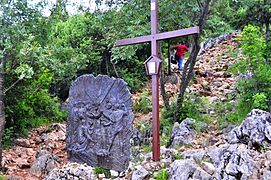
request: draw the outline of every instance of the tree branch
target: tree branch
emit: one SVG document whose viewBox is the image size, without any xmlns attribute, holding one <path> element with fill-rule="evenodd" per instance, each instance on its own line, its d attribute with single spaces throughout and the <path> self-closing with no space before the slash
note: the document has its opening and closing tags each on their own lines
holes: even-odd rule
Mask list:
<svg viewBox="0 0 271 180">
<path fill-rule="evenodd" d="M 200 45 L 199 38 L 203 31 L 203 28 L 205 24 L 206 20 L 208 16 L 209 11 L 209 7 L 212 0 L 205 0 L 203 9 L 200 11 L 202 12 L 198 23 L 199 29 L 200 31 L 198 35 L 193 36 L 193 46 L 192 51 L 187 61 L 184 66 L 182 78 L 180 86 L 180 91 L 177 99 L 177 103 L 174 115 L 174 120 L 175 122 L 179 120 L 181 115 L 180 109 L 181 109 L 184 98 L 184 94 L 186 89 L 188 86 L 192 76 L 193 76 L 194 67 L 196 62 L 197 56 L 200 50 Z"/>
<path fill-rule="evenodd" d="M 17 84 L 23 79 L 18 79 L 18 80 L 14 82 L 11 86 L 4 90 L 4 94 L 6 94 L 6 92 L 13 88 L 16 84 Z"/>
</svg>

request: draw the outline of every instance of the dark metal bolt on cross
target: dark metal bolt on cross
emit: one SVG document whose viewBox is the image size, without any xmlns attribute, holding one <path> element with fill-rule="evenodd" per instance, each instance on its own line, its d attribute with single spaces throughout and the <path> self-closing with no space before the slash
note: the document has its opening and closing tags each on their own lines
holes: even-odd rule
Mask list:
<svg viewBox="0 0 271 180">
<path fill-rule="evenodd" d="M 121 40 L 118 40 L 115 44 L 115 46 L 121 46 L 135 44 L 143 43 L 147 42 L 151 42 L 151 48 L 152 56 L 155 57 L 161 58 L 160 55 L 159 41 L 177 37 L 180 37 L 189 35 L 198 34 L 199 33 L 199 29 L 196 25 L 196 27 L 189 28 L 173 31 L 161 33 L 158 33 L 158 0 L 151 0 L 151 35 L 125 39 Z M 157 73 L 152 74 L 152 136 L 153 134 L 152 141 L 152 158 L 155 162 L 160 160 L 160 142 L 159 131 L 160 127 L 159 114 L 159 78 L 159 68 Z"/>
</svg>

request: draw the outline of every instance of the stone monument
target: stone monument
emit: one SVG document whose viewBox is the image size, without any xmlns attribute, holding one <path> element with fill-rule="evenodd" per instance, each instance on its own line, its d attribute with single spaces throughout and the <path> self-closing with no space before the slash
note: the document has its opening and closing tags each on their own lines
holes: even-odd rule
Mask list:
<svg viewBox="0 0 271 180">
<path fill-rule="evenodd" d="M 102 75 L 95 77 L 92 75 L 83 75 L 75 80 L 70 89 L 69 94 L 68 107 L 69 115 L 67 123 L 67 134 L 66 138 L 68 155 L 68 160 L 72 162 L 85 163 L 91 166 L 99 166 L 117 171 L 123 171 L 128 168 L 130 153 L 130 138 L 132 135 L 132 122 L 134 118 L 134 115 L 132 111 L 132 104 L 131 95 L 127 87 L 127 84 L 121 79 L 112 78 Z"/>
</svg>

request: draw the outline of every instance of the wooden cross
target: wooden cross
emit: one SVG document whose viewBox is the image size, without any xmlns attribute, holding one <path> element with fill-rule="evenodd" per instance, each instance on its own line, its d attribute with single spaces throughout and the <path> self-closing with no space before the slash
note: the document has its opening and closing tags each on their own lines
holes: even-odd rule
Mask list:
<svg viewBox="0 0 271 180">
<path fill-rule="evenodd" d="M 142 43 L 151 42 L 151 46 L 152 54 L 153 57 L 160 57 L 160 50 L 158 41 L 172 38 L 186 36 L 196 34 L 200 33 L 199 32 L 199 27 L 195 27 L 177 30 L 168 32 L 160 33 L 158 31 L 158 0 L 151 0 L 151 35 L 144 36 L 133 38 L 124 39 L 116 41 L 115 46 L 122 46 Z M 152 77 L 152 136 L 153 134 L 152 141 L 152 158 L 155 162 L 160 160 L 160 142 L 159 131 L 160 127 L 159 116 L 159 87 L 158 89 L 159 83 L 159 71 L 157 74 L 153 74 Z"/>
</svg>

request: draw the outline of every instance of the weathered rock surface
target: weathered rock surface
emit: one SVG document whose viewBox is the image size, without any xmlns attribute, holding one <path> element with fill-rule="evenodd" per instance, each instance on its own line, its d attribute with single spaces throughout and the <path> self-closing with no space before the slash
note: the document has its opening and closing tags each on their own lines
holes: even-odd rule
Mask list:
<svg viewBox="0 0 271 180">
<path fill-rule="evenodd" d="M 164 166 L 169 167 L 175 159 L 176 156 L 179 152 L 175 149 L 169 148 L 165 148 L 163 145 L 160 149 L 161 157 L 161 162 L 164 163 Z"/>
<path fill-rule="evenodd" d="M 177 123 L 174 124 L 174 127 L 168 144 L 167 147 L 172 147 L 181 146 L 187 144 L 192 144 L 192 141 L 195 136 L 195 131 L 193 127 L 192 126 L 195 121 L 196 120 L 188 118 L 184 120 L 179 124 Z"/>
<path fill-rule="evenodd" d="M 223 179 L 227 180 L 234 179 L 248 179 L 253 175 L 257 174 L 259 164 L 257 159 L 261 153 L 257 153 L 259 152 L 253 150 L 249 150 L 247 146 L 243 144 L 236 144 L 234 145 L 226 144 L 221 147 L 210 147 L 208 153 L 214 165 L 217 169 L 216 178 L 219 179 Z"/>
<path fill-rule="evenodd" d="M 203 159 L 206 154 L 206 151 L 204 149 L 200 149 L 198 150 L 190 150 L 186 151 L 181 154 L 184 159 L 189 159 L 191 158 L 196 159 L 202 161 L 200 160 L 204 160 Z"/>
<path fill-rule="evenodd" d="M 236 180 L 240 179 L 244 180 L 265 179 L 270 179 L 271 171 L 271 150 L 265 152 L 254 149 L 256 148 L 251 148 L 250 144 L 259 146 L 270 147 L 269 137 L 270 113 L 259 110 L 252 110 L 240 126 L 232 130 L 227 138 L 228 139 L 232 137 L 236 141 L 231 141 L 232 144 L 228 144 L 226 141 L 212 146 L 207 146 L 207 148 L 194 149 L 185 151 L 181 154 L 184 159 L 180 161 L 178 160 L 173 162 L 170 169 L 171 179 L 190 179 L 208 179 L 208 178 L 220 180 Z M 237 136 L 232 136 L 238 134 L 243 134 L 238 136 Z M 219 137 L 223 139 L 223 136 Z"/>
<path fill-rule="evenodd" d="M 37 153 L 35 162 L 34 163 L 31 167 L 30 172 L 34 175 L 40 177 L 38 176 L 46 175 L 52 170 L 56 167 L 58 166 L 58 157 L 54 155 L 49 153 L 49 152 L 45 150 L 42 150 Z"/>
<path fill-rule="evenodd" d="M 181 180 L 196 179 L 207 180 L 211 180 L 213 179 L 212 176 L 205 171 L 192 159 L 187 159 L 185 160 L 176 160 L 172 165 L 172 166 L 169 171 L 170 171 L 170 180 Z"/>
<path fill-rule="evenodd" d="M 230 39 L 234 37 L 241 32 L 237 31 L 232 33 L 223 34 L 219 36 L 208 40 L 202 43 L 201 44 L 201 48 L 199 54 L 200 55 L 202 54 L 207 50 L 224 41 L 230 40 Z"/>
<path fill-rule="evenodd" d="M 130 147 L 130 139 L 132 135 L 132 124 L 134 117 L 132 109 L 132 102 L 130 93 L 126 82 L 119 78 L 111 78 L 105 75 L 100 75 L 96 77 L 92 75 L 84 75 L 77 78 L 73 83 L 70 89 L 69 94 L 68 110 L 69 114 L 67 122 L 66 140 L 67 146 L 68 160 L 72 162 L 85 163 L 91 166 L 98 166 L 119 171 L 125 171 L 129 165 Z"/>
<path fill-rule="evenodd" d="M 47 175 L 46 180 L 66 180 L 71 179 L 76 180 L 74 179 L 81 180 L 90 180 L 95 179 L 95 176 L 93 172 L 92 167 L 86 165 L 74 163 L 69 163 L 62 168 L 56 168 L 50 172 L 48 176 Z"/>
<path fill-rule="evenodd" d="M 266 146 L 270 146 L 271 140 L 271 114 L 268 112 L 263 111 L 258 109 L 253 109 L 248 115 L 242 123 L 241 125 L 233 129 L 229 134 L 226 140 L 230 143 L 241 143 L 248 144 L 250 147 L 253 146 L 257 148 L 262 145 Z"/>
<path fill-rule="evenodd" d="M 131 179 L 134 180 L 142 180 L 146 178 L 149 174 L 149 173 L 144 167 L 140 166 L 136 167 L 136 170 L 133 172 L 132 177 Z"/>
<path fill-rule="evenodd" d="M 218 97 L 211 100 L 212 101 L 220 101 L 219 98 L 226 96 L 234 91 L 234 85 L 235 79 L 231 74 L 226 72 L 229 66 L 236 63 L 236 59 L 231 57 L 227 55 L 231 51 L 237 48 L 237 43 L 231 38 L 235 36 L 227 35 L 219 37 L 211 43 L 210 42 L 207 49 L 203 51 L 205 53 L 198 56 L 198 61 L 196 62 L 194 70 L 197 77 L 197 79 L 195 83 L 191 85 L 188 89 L 189 92 L 195 92 L 199 93 L 203 96 L 214 97 Z M 230 38 L 230 41 L 225 39 Z M 230 46 L 232 49 L 227 48 Z"/>
<path fill-rule="evenodd" d="M 66 163 L 67 159 L 65 151 L 66 146 L 65 143 L 65 133 L 66 131 L 65 124 L 60 124 L 56 123 L 49 126 L 40 127 L 32 130 L 26 139 L 20 139 L 16 140 L 16 146 L 14 146 L 10 149 L 4 150 L 3 155 L 3 165 L 7 167 L 6 175 L 10 178 L 23 180 L 28 179 L 41 179 L 54 168 L 64 165 Z"/>
</svg>

